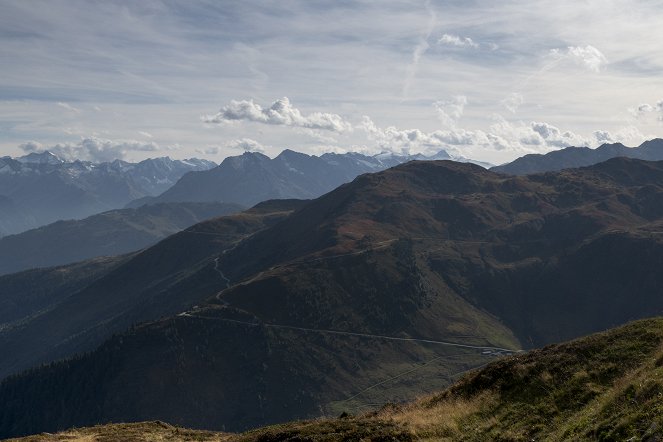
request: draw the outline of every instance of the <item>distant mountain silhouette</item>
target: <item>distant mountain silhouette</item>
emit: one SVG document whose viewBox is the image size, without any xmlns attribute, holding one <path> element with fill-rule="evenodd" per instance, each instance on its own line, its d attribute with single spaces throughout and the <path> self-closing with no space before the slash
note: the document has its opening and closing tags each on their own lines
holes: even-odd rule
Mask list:
<svg viewBox="0 0 663 442">
<path fill-rule="evenodd" d="M 9 199 L 16 209 L 12 211 L 0 211 L 0 236 L 16 233 L 64 219 L 78 219 L 105 211 L 124 207 L 130 200 L 151 195 L 157 195 L 167 189 L 188 171 L 205 170 L 214 167 L 214 163 L 204 160 L 172 160 L 168 158 L 148 159 L 135 164 L 118 160 L 100 164 L 79 161 L 67 162 L 48 152 L 34 153 L 18 158 L 0 157 L 0 196 Z"/>
<path fill-rule="evenodd" d="M 191 201 L 204 202 L 215 201 L 230 202 L 250 206 L 265 200 L 290 198 L 309 199 L 317 197 L 332 190 L 342 184 L 350 181 L 360 174 L 376 172 L 413 160 L 452 159 L 444 150 L 430 157 L 426 157 L 420 154 L 410 156 L 387 153 L 371 156 L 354 153 L 339 154 L 329 153 L 319 156 L 309 155 L 286 149 L 273 159 L 257 152 L 247 152 L 239 156 L 228 157 L 218 167 L 206 171 L 187 174 L 172 187 L 157 197 L 142 198 L 131 203 L 128 207 L 137 207 L 143 204 L 152 204 L 160 202 L 172 202 Z"/>
<path fill-rule="evenodd" d="M 492 167 L 491 170 L 497 172 L 521 175 L 590 166 L 616 157 L 624 157 L 652 161 L 658 161 L 663 160 L 663 139 L 655 139 L 645 142 L 638 147 L 631 148 L 619 143 L 613 144 L 604 144 L 595 149 L 584 147 L 569 147 L 544 154 L 529 154 L 519 158 L 508 164 Z"/>
<path fill-rule="evenodd" d="M 61 265 L 95 257 L 118 255 L 138 250 L 151 245 L 168 236 L 207 219 L 241 211 L 242 207 L 236 204 L 218 203 L 165 203 L 133 209 L 120 209 L 99 214 L 80 220 L 60 221 L 15 235 L 11 235 L 0 239 L 0 275 L 38 267 Z"/>
<path fill-rule="evenodd" d="M 201 428 L 236 430 L 274 422 L 364 409 L 372 404 L 401 401 L 450 384 L 459 374 L 489 361 L 496 354 L 557 342 L 663 312 L 663 271 L 663 163 L 617 158 L 590 167 L 523 176 L 501 175 L 474 165 L 445 161 L 410 162 L 378 173 L 365 174 L 311 202 L 268 202 L 248 211 L 199 224 L 141 252 L 105 262 L 94 261 L 53 269 L 0 276 L 3 321 L 0 329 L 0 371 L 4 376 L 81 352 L 89 353 L 7 378 L 0 386 L 0 435 L 8 436 L 111 421 L 161 420 Z"/>
</svg>

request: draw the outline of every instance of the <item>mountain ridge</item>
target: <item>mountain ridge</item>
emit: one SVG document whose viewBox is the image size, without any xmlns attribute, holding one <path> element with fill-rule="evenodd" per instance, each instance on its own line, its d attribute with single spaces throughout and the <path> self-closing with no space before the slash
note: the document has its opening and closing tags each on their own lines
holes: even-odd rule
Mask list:
<svg viewBox="0 0 663 442">
<path fill-rule="evenodd" d="M 41 267 L 57 266 L 102 256 L 111 256 L 124 254 L 138 250 L 154 244 L 164 238 L 207 219 L 242 211 L 243 207 L 238 205 L 222 203 L 163 203 L 151 206 L 145 206 L 135 209 L 121 209 L 105 212 L 79 220 L 61 221 L 17 234 L 0 238 L 0 275 Z"/>
<path fill-rule="evenodd" d="M 0 157 L 0 194 L 12 200 L 14 205 L 26 214 L 17 220 L 15 213 L 0 212 L 0 227 L 5 226 L 0 235 L 16 233 L 64 219 L 82 218 L 105 211 L 120 208 L 133 199 L 163 192 L 187 171 L 207 169 L 216 165 L 206 160 L 172 160 L 166 157 L 145 160 L 138 163 L 130 163 L 119 160 L 103 163 L 96 163 L 80 161 L 67 162 L 47 151 L 42 153 L 31 153 L 20 158 Z"/>
<path fill-rule="evenodd" d="M 639 147 L 627 147 L 620 143 L 606 143 L 595 149 L 587 147 L 569 147 L 544 154 L 528 154 L 509 163 L 493 167 L 489 169 L 496 172 L 520 175 L 538 173 L 589 166 L 617 157 L 624 157 L 652 161 L 658 161 L 663 160 L 663 139 L 658 138 L 643 142 Z"/>
<path fill-rule="evenodd" d="M 344 154 L 328 153 L 318 156 L 305 154 L 289 149 L 285 149 L 273 159 L 259 152 L 246 152 L 241 155 L 228 157 L 217 167 L 211 170 L 188 174 L 172 187 L 157 197 L 142 198 L 130 203 L 127 207 L 133 207 L 160 202 L 195 201 L 217 201 L 230 202 L 251 206 L 263 200 L 288 198 L 311 199 L 322 195 L 362 174 L 377 172 L 413 160 L 452 159 L 446 151 L 441 151 L 429 157 L 420 154 L 414 155 L 399 155 L 387 153 L 370 156 L 352 152 Z"/>
</svg>

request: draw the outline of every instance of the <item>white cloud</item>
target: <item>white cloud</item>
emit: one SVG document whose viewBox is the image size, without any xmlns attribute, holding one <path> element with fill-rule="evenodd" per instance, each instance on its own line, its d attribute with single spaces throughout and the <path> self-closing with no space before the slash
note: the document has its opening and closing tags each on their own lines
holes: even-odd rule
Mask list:
<svg viewBox="0 0 663 442">
<path fill-rule="evenodd" d="M 138 131 L 139 134 L 147 138 L 153 138 L 153 135 L 145 131 Z"/>
<path fill-rule="evenodd" d="M 637 111 L 642 113 L 651 112 L 655 111 L 657 109 L 653 106 L 645 103 L 638 106 Z"/>
<path fill-rule="evenodd" d="M 205 123 L 225 123 L 235 121 L 249 121 L 267 124 L 326 130 L 336 132 L 352 131 L 352 126 L 337 114 L 316 112 L 304 116 L 299 109 L 292 106 L 288 98 L 285 97 L 274 102 L 268 108 L 264 108 L 252 100 L 233 100 L 216 114 L 202 117 Z"/>
<path fill-rule="evenodd" d="M 226 143 L 225 147 L 231 149 L 237 149 L 242 150 L 246 152 L 254 152 L 265 153 L 265 147 L 259 142 L 249 138 L 243 138 L 241 139 L 237 139 Z"/>
<path fill-rule="evenodd" d="M 460 129 L 439 130 L 428 132 L 417 129 L 399 129 L 393 126 L 382 128 L 378 127 L 369 116 L 364 116 L 361 124 L 357 128 L 365 131 L 369 140 L 374 142 L 378 151 L 390 151 L 402 154 L 439 151 L 441 149 L 452 149 L 456 146 L 479 145 L 488 146 L 493 143 L 484 131 L 475 131 Z"/>
<path fill-rule="evenodd" d="M 430 153 L 443 149 L 453 153 L 463 154 L 463 150 L 470 148 L 476 153 L 478 149 L 485 151 L 518 153 L 520 155 L 528 153 L 542 153 L 571 146 L 589 146 L 594 147 L 607 142 L 623 142 L 632 145 L 641 143 L 645 138 L 634 126 L 626 127 L 614 133 L 606 131 L 595 131 L 589 138 L 570 131 L 561 129 L 549 123 L 543 122 L 510 122 L 499 116 L 495 116 L 496 120 L 487 131 L 479 130 L 469 130 L 456 127 L 428 132 L 417 129 L 399 129 L 392 126 L 380 129 L 368 116 L 364 116 L 361 124 L 356 127 L 365 132 L 369 140 L 374 142 L 376 151 L 390 151 L 401 154 L 410 153 Z"/>
<path fill-rule="evenodd" d="M 646 103 L 641 104 L 635 108 L 628 109 L 629 112 L 637 118 L 645 117 L 649 114 L 659 114 L 657 118 L 659 121 L 663 121 L 663 100 L 659 100 L 656 104 L 653 105 Z"/>
<path fill-rule="evenodd" d="M 58 102 L 57 104 L 58 106 L 75 113 L 78 114 L 81 112 L 80 109 L 76 108 L 65 102 Z"/>
<path fill-rule="evenodd" d="M 412 60 L 407 68 L 402 90 L 402 98 L 407 98 L 413 81 L 416 75 L 420 60 L 430 46 L 428 40 L 436 24 L 437 16 L 430 3 L 430 0 L 426 0 L 425 7 L 429 16 L 429 20 L 412 53 Z"/>
<path fill-rule="evenodd" d="M 499 50 L 499 45 L 493 42 L 478 42 L 469 37 L 462 37 L 457 35 L 445 33 L 437 40 L 437 44 L 460 49 L 468 49 L 473 50 L 480 49 L 494 51 Z"/>
<path fill-rule="evenodd" d="M 543 122 L 530 122 L 530 129 L 541 137 L 542 143 L 536 143 L 546 145 L 550 147 L 556 147 L 561 148 L 571 146 L 584 146 L 590 144 L 587 140 L 580 136 L 570 131 L 563 131 L 553 125 Z"/>
<path fill-rule="evenodd" d="M 514 93 L 509 94 L 506 98 L 501 101 L 502 106 L 507 110 L 513 114 L 515 114 L 519 108 L 524 102 L 524 98 L 522 94 L 516 92 L 512 92 Z"/>
<path fill-rule="evenodd" d="M 105 162 L 112 161 L 116 159 L 124 159 L 130 152 L 154 152 L 168 148 L 161 147 L 152 142 L 147 143 L 139 141 L 129 140 L 111 140 L 94 137 L 82 138 L 78 143 L 60 143 L 50 146 L 44 146 L 39 143 L 33 142 L 28 142 L 19 146 L 20 149 L 27 153 L 47 150 L 66 160 L 84 160 L 95 162 Z"/>
<path fill-rule="evenodd" d="M 42 144 L 38 142 L 34 141 L 29 141 L 27 142 L 22 144 L 18 147 L 26 153 L 31 153 L 35 152 L 37 153 L 42 152 L 46 150 Z"/>
<path fill-rule="evenodd" d="M 632 125 L 622 128 L 613 133 L 603 130 L 594 131 L 593 135 L 596 140 L 597 144 L 612 143 L 621 143 L 630 146 L 639 145 L 648 138 L 636 127 Z"/>
<path fill-rule="evenodd" d="M 441 44 L 449 46 L 468 48 L 478 49 L 480 45 L 468 37 L 462 37 L 445 33 L 438 41 L 438 44 Z M 497 45 L 495 45 L 495 49 L 497 49 Z"/>
<path fill-rule="evenodd" d="M 603 70 L 608 63 L 607 59 L 603 53 L 593 46 L 589 45 L 584 46 L 570 46 L 564 49 L 552 49 L 549 53 L 549 57 L 556 63 L 569 60 L 593 72 L 597 73 Z"/>
<path fill-rule="evenodd" d="M 467 97 L 462 95 L 458 95 L 449 100 L 437 101 L 432 104 L 436 110 L 440 120 L 445 127 L 455 127 L 457 122 L 463 114 L 465 106 L 467 105 Z"/>
</svg>

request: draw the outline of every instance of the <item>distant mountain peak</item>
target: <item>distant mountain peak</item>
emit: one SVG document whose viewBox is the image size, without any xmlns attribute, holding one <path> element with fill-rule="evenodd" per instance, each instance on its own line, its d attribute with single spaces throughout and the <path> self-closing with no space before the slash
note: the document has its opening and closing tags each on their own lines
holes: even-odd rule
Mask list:
<svg viewBox="0 0 663 442">
<path fill-rule="evenodd" d="M 590 166 L 617 157 L 625 157 L 649 161 L 658 161 L 663 160 L 663 139 L 654 139 L 645 142 L 637 147 L 629 147 L 619 143 L 606 143 L 594 149 L 587 147 L 576 147 L 572 146 L 550 152 L 546 154 L 528 154 L 509 163 L 492 168 L 493 171 L 518 175 L 556 171 L 566 169 Z"/>
<path fill-rule="evenodd" d="M 16 158 L 16 160 L 22 163 L 27 164 L 25 163 L 32 164 L 30 163 L 39 164 L 50 164 L 55 165 L 64 163 L 65 161 L 50 151 L 46 150 L 42 152 L 32 152 L 24 156 Z"/>
</svg>

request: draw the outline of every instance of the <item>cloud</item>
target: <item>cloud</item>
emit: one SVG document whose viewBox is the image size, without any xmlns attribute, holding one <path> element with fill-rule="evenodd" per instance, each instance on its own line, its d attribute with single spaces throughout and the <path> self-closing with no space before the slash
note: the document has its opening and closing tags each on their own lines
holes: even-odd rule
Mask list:
<svg viewBox="0 0 663 442">
<path fill-rule="evenodd" d="M 399 129 L 392 126 L 380 129 L 368 116 L 364 116 L 361 124 L 356 127 L 365 132 L 369 140 L 374 142 L 377 151 L 389 151 L 401 154 L 416 153 L 431 153 L 442 149 L 461 154 L 463 149 L 471 148 L 499 152 L 512 152 L 520 154 L 545 152 L 571 146 L 597 146 L 606 142 L 625 142 L 637 144 L 643 141 L 645 137 L 634 127 L 626 127 L 615 133 L 604 131 L 595 131 L 589 138 L 545 122 L 510 122 L 499 116 L 495 116 L 496 122 L 490 126 L 488 130 L 469 130 L 456 127 L 428 132 L 417 129 Z"/>
<path fill-rule="evenodd" d="M 138 131 L 139 134 L 147 138 L 153 138 L 153 135 L 145 131 Z"/>
<path fill-rule="evenodd" d="M 660 115 L 657 117 L 659 121 L 663 121 L 663 100 L 659 100 L 656 104 L 653 105 L 646 103 L 641 104 L 635 108 L 628 109 L 629 113 L 630 113 L 637 118 L 641 118 L 647 116 L 648 114 L 652 114 L 656 113 Z"/>
<path fill-rule="evenodd" d="M 33 152 L 38 153 L 42 152 L 46 150 L 42 144 L 38 142 L 34 141 L 29 141 L 20 145 L 19 144 L 19 148 L 28 154 Z"/>
<path fill-rule="evenodd" d="M 443 45 L 449 47 L 460 49 L 465 49 L 476 50 L 481 49 L 493 51 L 499 50 L 499 45 L 493 42 L 478 42 L 469 37 L 463 37 L 456 35 L 444 33 L 437 41 L 438 45 Z"/>
<path fill-rule="evenodd" d="M 205 123 L 216 124 L 237 121 L 248 121 L 266 124 L 325 130 L 336 132 L 352 131 L 352 125 L 347 122 L 338 114 L 315 112 L 304 116 L 299 109 L 292 106 L 288 98 L 285 97 L 274 102 L 268 108 L 264 108 L 252 100 L 233 100 L 216 114 L 202 117 Z"/>
<path fill-rule="evenodd" d="M 437 21 L 437 16 L 431 5 L 429 0 L 426 0 L 425 7 L 429 16 L 429 20 L 412 53 L 412 60 L 406 70 L 406 75 L 403 83 L 402 94 L 402 98 L 407 98 L 413 81 L 416 75 L 419 63 L 421 58 L 430 47 L 428 41 Z"/>
<path fill-rule="evenodd" d="M 522 94 L 514 92 L 501 101 L 502 106 L 507 110 L 513 114 L 515 114 L 520 106 L 524 103 L 524 98 Z"/>
<path fill-rule="evenodd" d="M 567 60 L 571 61 L 593 72 L 597 73 L 603 70 L 608 63 L 607 59 L 603 53 L 593 46 L 587 45 L 583 47 L 579 46 L 570 46 L 564 49 L 553 49 L 549 52 L 549 56 L 555 64 Z"/>
<path fill-rule="evenodd" d="M 622 143 L 626 145 L 640 145 L 647 137 L 636 127 L 632 125 L 621 128 L 613 133 L 603 130 L 594 131 L 593 135 L 598 144 L 611 143 Z"/>
<path fill-rule="evenodd" d="M 462 37 L 445 33 L 438 41 L 438 44 L 441 44 L 449 46 L 465 48 L 469 48 L 478 49 L 480 45 L 468 37 Z"/>
<path fill-rule="evenodd" d="M 375 143 L 378 151 L 390 151 L 403 154 L 438 151 L 442 149 L 448 149 L 457 146 L 480 145 L 488 146 L 493 143 L 484 131 L 474 131 L 461 129 L 438 130 L 430 132 L 425 132 L 418 129 L 399 129 L 393 126 L 382 128 L 378 127 L 369 116 L 364 116 L 361 123 L 357 128 L 365 131 L 369 140 Z"/>
<path fill-rule="evenodd" d="M 245 152 L 252 152 L 265 153 L 265 149 L 268 147 L 255 140 L 248 138 L 241 138 L 226 142 L 223 146 L 209 146 L 205 148 L 195 150 L 199 153 L 209 155 L 218 155 L 228 150 L 241 150 Z"/>
<path fill-rule="evenodd" d="M 124 159 L 126 155 L 132 152 L 154 152 L 165 149 L 152 142 L 147 143 L 139 141 L 129 140 L 111 140 L 94 137 L 82 138 L 78 143 L 60 143 L 50 146 L 44 146 L 39 143 L 33 142 L 27 142 L 18 147 L 27 153 L 34 152 L 41 152 L 47 150 L 61 158 L 69 161 L 78 160 L 97 162 L 108 162 L 117 159 Z"/>
<path fill-rule="evenodd" d="M 259 142 L 249 138 L 240 138 L 226 143 L 225 147 L 232 149 L 237 149 L 242 150 L 246 152 L 254 152 L 265 153 L 265 147 Z"/>
<path fill-rule="evenodd" d="M 444 126 L 449 127 L 455 127 L 457 122 L 461 117 L 463 115 L 464 109 L 467 103 L 467 97 L 462 95 L 457 95 L 450 100 L 438 101 L 434 102 L 433 105 L 437 112 L 438 117 Z"/>
<path fill-rule="evenodd" d="M 556 147 L 561 148 L 571 146 L 584 146 L 590 144 L 586 139 L 570 131 L 563 131 L 553 125 L 543 122 L 531 122 L 530 127 L 532 131 L 540 136 L 541 142 L 534 144 L 545 145 L 551 147 Z"/>
<path fill-rule="evenodd" d="M 76 108 L 65 102 L 58 102 L 57 105 L 58 106 L 75 113 L 77 114 L 81 113 L 81 110 L 77 108 Z"/>
</svg>

